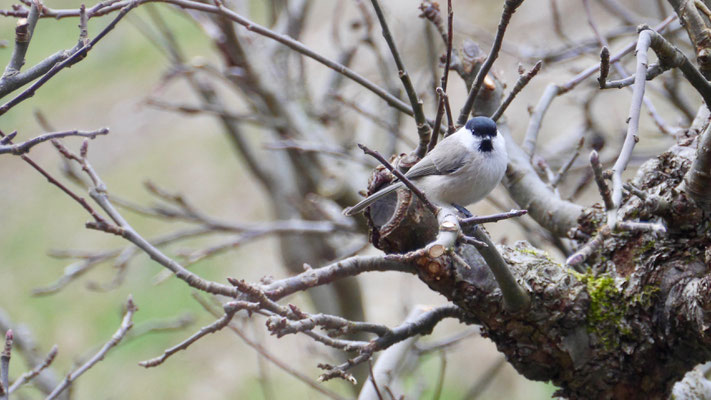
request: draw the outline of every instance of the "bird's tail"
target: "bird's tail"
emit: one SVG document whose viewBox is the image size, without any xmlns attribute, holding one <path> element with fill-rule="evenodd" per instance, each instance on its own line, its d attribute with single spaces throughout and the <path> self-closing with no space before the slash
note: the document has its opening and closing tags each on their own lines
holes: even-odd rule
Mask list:
<svg viewBox="0 0 711 400">
<path fill-rule="evenodd" d="M 403 187 L 403 183 L 399 182 L 388 186 L 373 194 L 351 207 L 349 207 L 343 210 L 343 214 L 347 216 L 355 215 L 362 212 L 369 206 L 378 200 L 387 195 L 391 193 L 399 188 Z"/>
</svg>

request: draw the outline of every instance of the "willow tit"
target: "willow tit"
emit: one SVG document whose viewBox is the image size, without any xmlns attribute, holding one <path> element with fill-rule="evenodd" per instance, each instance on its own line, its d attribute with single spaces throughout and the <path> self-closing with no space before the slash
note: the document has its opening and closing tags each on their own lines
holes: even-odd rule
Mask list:
<svg viewBox="0 0 711 400">
<path fill-rule="evenodd" d="M 404 175 L 421 189 L 432 203 L 440 207 L 465 206 L 479 201 L 491 192 L 504 176 L 508 160 L 504 137 L 499 133 L 495 122 L 487 117 L 474 117 L 468 121 L 466 125 L 453 134 L 445 138 L 431 151 Z M 406 186 L 401 182 L 396 182 L 373 194 L 355 205 L 344 210 L 345 215 L 350 216 L 362 212 L 373 203 L 392 192 Z"/>
</svg>

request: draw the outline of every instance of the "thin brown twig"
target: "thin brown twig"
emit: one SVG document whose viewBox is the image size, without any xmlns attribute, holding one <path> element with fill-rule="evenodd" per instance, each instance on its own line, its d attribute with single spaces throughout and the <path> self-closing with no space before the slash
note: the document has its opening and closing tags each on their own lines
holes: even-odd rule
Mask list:
<svg viewBox="0 0 711 400">
<path fill-rule="evenodd" d="M 111 218 L 116 225 L 109 224 L 104 221 L 100 222 L 89 222 L 85 226 L 90 229 L 94 229 L 120 236 L 137 246 L 157 262 L 172 271 L 175 275 L 193 288 L 215 294 L 220 294 L 230 297 L 236 297 L 238 293 L 234 288 L 226 285 L 206 280 L 191 272 L 163 253 L 135 231 L 132 227 L 114 207 L 108 198 L 106 186 L 86 158 L 88 143 L 85 139 L 79 156 L 71 152 L 58 141 L 52 142 L 64 157 L 80 164 L 84 172 L 90 177 L 92 184 L 89 191 L 92 198 Z"/>
<path fill-rule="evenodd" d="M 33 2 L 28 13 L 27 17 L 18 20 L 15 29 L 15 46 L 10 59 L 0 80 L 4 80 L 10 76 L 18 74 L 25 62 L 25 57 L 37 22 L 39 17 L 39 13 L 37 4 Z"/>
<path fill-rule="evenodd" d="M 604 204 L 606 210 L 612 210 L 614 207 L 614 203 L 612 202 L 610 189 L 604 179 L 603 174 L 602 168 L 597 151 L 593 150 L 590 155 L 590 161 L 595 181 Z"/>
<path fill-rule="evenodd" d="M 479 397 L 484 390 L 492 383 L 494 379 L 501 369 L 502 367 L 506 365 L 506 359 L 502 357 L 493 364 L 489 366 L 482 376 L 474 383 L 467 393 L 464 398 L 468 400 L 473 400 Z"/>
<path fill-rule="evenodd" d="M 234 333 L 246 344 L 262 356 L 262 357 L 297 379 L 304 383 L 315 390 L 334 400 L 344 400 L 344 398 L 320 385 L 298 370 L 277 358 L 264 347 L 255 341 L 251 340 L 243 331 L 236 326 L 234 320 L 226 326 Z M 193 298 L 205 309 L 216 318 L 220 317 L 219 311 L 197 294 L 193 294 Z"/>
<path fill-rule="evenodd" d="M 444 91 L 441 87 L 437 87 L 436 90 L 438 97 L 437 113 L 435 118 L 433 130 L 427 147 L 427 152 L 431 151 L 437 144 L 440 131 L 440 127 L 443 116 L 444 116 L 445 108 L 446 93 Z"/>
<path fill-rule="evenodd" d="M 76 194 L 56 179 L 26 155 L 20 155 L 21 159 L 31 166 L 48 180 L 48 182 L 54 185 L 64 192 L 80 205 L 93 217 L 97 224 L 108 224 L 104 218 L 94 210 L 84 198 Z M 0 137 L 7 137 L 1 131 L 0 133 Z"/>
<path fill-rule="evenodd" d="M 45 74 L 29 87 L 0 107 L 0 115 L 4 114 L 11 108 L 25 100 L 33 96 L 35 92 L 54 76 L 63 69 L 74 64 L 79 61 L 85 58 L 86 54 L 102 39 L 107 35 L 126 14 L 138 4 L 137 2 L 131 2 L 124 8 L 118 14 L 93 40 L 79 49 L 63 61 L 56 64 Z"/>
<path fill-rule="evenodd" d="M 516 280 L 506 262 L 487 233 L 479 226 L 474 226 L 471 235 L 474 238 L 485 243 L 486 247 L 477 249 L 486 262 L 493 274 L 501 290 L 505 307 L 512 312 L 518 312 L 524 310 L 529 307 L 531 303 L 531 299 L 528 293 Z"/>
<path fill-rule="evenodd" d="M 496 122 L 503 114 L 515 97 L 530 81 L 540 70 L 543 62 L 539 60 L 529 71 L 521 75 L 509 94 L 508 95 L 491 117 Z"/>
<path fill-rule="evenodd" d="M 419 98 L 403 62 L 379 3 L 378 0 L 371 0 L 375 12 L 381 26 L 383 36 L 389 48 L 398 69 L 398 73 L 411 105 L 417 127 L 419 139 L 418 145 L 414 152 L 417 158 L 422 158 L 426 154 L 429 140 L 430 140 L 431 130 L 424 113 L 423 104 Z"/>
<path fill-rule="evenodd" d="M 599 70 L 600 62 L 582 71 L 562 85 L 555 84 L 551 84 L 547 86 L 532 114 L 526 132 L 522 148 L 531 158 L 535 152 L 537 138 L 541 128 L 543 119 L 552 101 L 557 97 L 568 92 Z M 633 41 L 610 58 L 609 62 L 613 63 L 632 51 L 635 47 L 638 41 Z M 676 19 L 676 15 L 671 15 L 654 27 L 654 31 L 661 31 Z"/>
<path fill-rule="evenodd" d="M 580 154 L 580 153 L 585 142 L 585 138 L 586 137 L 582 136 L 579 141 L 572 156 L 568 160 L 568 161 L 561 166 L 559 170 L 555 175 L 550 181 L 551 186 L 555 189 L 570 169 Z"/>
<path fill-rule="evenodd" d="M 333 366 L 325 364 L 320 364 L 319 367 L 328 371 L 319 377 L 319 381 L 324 381 L 339 377 L 353 382 L 356 380 L 349 374 L 346 371 L 355 366 L 370 359 L 373 353 L 389 347 L 401 341 L 423 333 L 430 332 L 443 318 L 459 318 L 461 315 L 461 311 L 457 306 L 451 305 L 446 305 L 431 309 L 419 315 L 411 321 L 407 321 L 399 326 L 391 329 L 391 334 L 386 336 L 382 336 L 369 342 L 367 346 L 361 349 L 359 355 L 338 366 Z"/>
<path fill-rule="evenodd" d="M 5 334 L 5 338 L 3 350 L 0 356 L 0 383 L 3 389 L 3 392 L 0 396 L 0 400 L 8 400 L 9 398 L 10 387 L 9 384 L 9 365 L 12 353 L 13 337 L 13 329 L 8 329 Z"/>
<path fill-rule="evenodd" d="M 446 55 L 444 69 L 442 78 L 441 79 L 441 86 L 442 90 L 446 93 L 447 89 L 449 72 L 451 61 L 452 56 L 453 36 L 453 15 L 452 0 L 447 0 L 448 8 L 448 12 L 447 23 L 448 21 L 447 30 Z M 451 114 L 449 120 L 450 125 L 454 123 L 451 120 Z"/>
<path fill-rule="evenodd" d="M 41 143 L 52 140 L 61 138 L 74 136 L 77 137 L 83 137 L 93 139 L 99 135 L 105 135 L 109 133 L 108 127 L 93 131 L 81 131 L 75 130 L 59 132 L 55 132 L 43 134 L 23 142 L 9 145 L 2 144 L 0 140 L 0 154 L 4 154 L 9 153 L 15 155 L 23 154 L 29 152 L 31 148 Z"/>
<path fill-rule="evenodd" d="M 180 351 L 185 350 L 192 344 L 204 336 L 219 331 L 228 325 L 234 316 L 236 312 L 244 308 L 236 307 L 227 308 L 226 306 L 224 315 L 211 324 L 204 327 L 188 338 L 175 346 L 165 350 L 163 354 L 155 358 L 139 362 L 138 365 L 147 368 L 155 367 L 163 363 L 167 358 Z M 250 306 L 256 309 L 257 305 L 253 305 Z M 244 307 L 247 309 L 250 307 Z"/>
<path fill-rule="evenodd" d="M 434 215 L 437 215 L 439 208 L 434 205 L 426 198 L 425 194 L 410 181 L 405 175 L 395 168 L 381 155 L 376 151 L 369 149 L 366 145 L 359 144 L 358 146 L 363 150 L 365 154 L 369 155 L 375 158 L 401 181 L 409 189 L 413 192 Z"/>
<path fill-rule="evenodd" d="M 632 100 L 630 104 L 627 133 L 619 156 L 612 169 L 612 193 L 611 198 L 613 208 L 608 209 L 608 225 L 612 228 L 617 224 L 617 208 L 621 205 L 622 197 L 622 174 L 625 170 L 629 162 L 633 150 L 638 140 L 639 121 L 642 103 L 644 96 L 646 84 L 646 76 L 648 61 L 648 51 L 651 45 L 652 39 L 652 31 L 647 29 L 640 32 L 637 45 L 635 51 L 637 59 L 637 64 L 635 75 L 635 81 Z"/>
<path fill-rule="evenodd" d="M 278 300 L 297 292 L 321 285 L 327 284 L 337 279 L 357 275 L 364 272 L 377 271 L 398 271 L 402 272 L 415 273 L 411 265 L 405 261 L 405 256 L 401 255 L 384 255 L 382 256 L 356 256 L 341 260 L 320 268 L 316 268 L 305 271 L 295 276 L 275 281 L 263 287 L 263 290 L 268 297 L 273 300 Z"/>
<path fill-rule="evenodd" d="M 603 89 L 607 86 L 607 78 L 609 74 L 610 60 L 610 54 L 609 50 L 607 46 L 603 46 L 600 53 L 600 71 L 598 81 L 600 88 Z"/>
<path fill-rule="evenodd" d="M 369 374 L 370 381 L 378 399 L 379 400 L 383 400 L 383 397 L 378 386 L 378 384 L 374 375 L 373 370 L 373 364 L 372 359 L 368 360 Z"/>
<path fill-rule="evenodd" d="M 498 55 L 503 39 L 506 30 L 512 16 L 518 7 L 522 4 L 523 0 L 506 0 L 492 48 L 486 60 L 480 68 L 478 72 L 457 120 L 457 125 L 462 126 L 466 123 L 473 106 L 478 93 L 487 75 Z"/>
<path fill-rule="evenodd" d="M 440 357 L 440 367 L 433 395 L 431 400 L 439 400 L 441 396 L 444 383 L 444 381 L 447 364 L 446 352 L 443 350 L 439 350 L 438 353 Z"/>
</svg>

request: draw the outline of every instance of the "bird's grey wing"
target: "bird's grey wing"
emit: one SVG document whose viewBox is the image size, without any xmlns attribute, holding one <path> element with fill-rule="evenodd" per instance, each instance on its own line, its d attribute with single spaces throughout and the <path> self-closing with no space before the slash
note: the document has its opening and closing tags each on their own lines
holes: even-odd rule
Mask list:
<svg viewBox="0 0 711 400">
<path fill-rule="evenodd" d="M 442 175 L 452 173 L 462 167 L 468 153 L 465 147 L 459 144 L 452 144 L 448 146 L 437 146 L 422 159 L 411 168 L 405 175 L 407 178 L 412 179 L 429 175 Z"/>
</svg>

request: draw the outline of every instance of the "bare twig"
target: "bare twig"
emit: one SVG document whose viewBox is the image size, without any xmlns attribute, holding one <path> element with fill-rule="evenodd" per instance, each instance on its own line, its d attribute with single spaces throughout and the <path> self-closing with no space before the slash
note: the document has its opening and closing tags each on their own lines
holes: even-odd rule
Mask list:
<svg viewBox="0 0 711 400">
<path fill-rule="evenodd" d="M 397 271 L 414 273 L 412 266 L 403 261 L 403 257 L 396 255 L 386 255 L 382 256 L 356 256 L 336 262 L 330 265 L 320 268 L 310 269 L 298 275 L 273 282 L 265 286 L 263 290 L 270 299 L 278 300 L 294 293 L 313 287 L 329 283 L 335 280 L 350 276 L 354 276 L 364 272 L 373 271 Z"/>
<path fill-rule="evenodd" d="M 523 0 L 506 0 L 497 31 L 495 39 L 489 54 L 486 60 L 478 71 L 475 79 L 464 105 L 461 110 L 457 122 L 457 126 L 463 126 L 467 121 L 475 100 L 484 80 L 497 57 L 502 43 L 505 32 L 512 16 L 518 7 L 522 4 Z"/>
<path fill-rule="evenodd" d="M 228 328 L 232 331 L 246 344 L 267 360 L 290 375 L 301 381 L 315 390 L 334 400 L 344 400 L 344 398 L 320 385 L 316 382 L 298 370 L 292 367 L 286 363 L 280 360 L 261 345 L 251 339 L 240 329 L 236 326 L 234 320 L 228 324 Z M 222 312 L 196 293 L 192 297 L 211 314 L 218 319 L 221 316 Z"/>
<path fill-rule="evenodd" d="M 614 207 L 614 203 L 612 202 L 610 189 L 604 179 L 603 174 L 602 167 L 600 163 L 598 154 L 594 149 L 590 155 L 590 161 L 594 176 L 595 181 L 604 204 L 606 210 L 612 210 Z"/>
<path fill-rule="evenodd" d="M 579 141 L 572 156 L 571 155 L 567 162 L 562 165 L 559 170 L 555 175 L 550 181 L 550 185 L 555 188 L 556 188 L 566 174 L 570 169 L 580 154 L 586 138 L 582 136 Z"/>
<path fill-rule="evenodd" d="M 126 304 L 126 310 L 121 325 L 111 338 L 94 356 L 81 366 L 66 376 L 63 382 L 59 385 L 47 396 L 46 400 L 50 400 L 54 399 L 84 373 L 95 365 L 105 357 L 107 353 L 121 341 L 133 325 L 133 314 L 138 310 L 130 295 Z"/>
<path fill-rule="evenodd" d="M 497 121 L 503 114 L 513 100 L 516 96 L 529 82 L 540 70 L 543 62 L 539 60 L 527 73 L 521 74 L 518 80 L 504 101 L 500 104 L 498 108 L 491 117 L 492 120 Z"/>
<path fill-rule="evenodd" d="M 593 239 L 588 242 L 566 260 L 566 265 L 575 269 L 579 272 L 582 272 L 581 264 L 586 261 L 589 257 L 601 247 L 605 239 L 610 235 L 611 231 L 610 226 L 604 225 L 597 233 Z"/>
<path fill-rule="evenodd" d="M 186 313 L 175 318 L 162 320 L 155 320 L 146 322 L 139 325 L 132 330 L 130 334 L 126 336 L 125 340 L 126 342 L 148 334 L 169 332 L 183 330 L 195 322 L 195 317 L 190 313 Z"/>
<path fill-rule="evenodd" d="M 0 145 L 0 154 L 10 153 L 16 155 L 27 153 L 34 146 L 46 141 L 72 136 L 83 137 L 93 139 L 98 135 L 105 135 L 109 133 L 108 127 L 94 131 L 79 131 L 75 130 L 69 131 L 48 133 L 41 135 L 23 142 L 10 145 Z"/>
<path fill-rule="evenodd" d="M 429 333 L 443 318 L 459 318 L 461 311 L 457 306 L 451 305 L 447 305 L 431 309 L 419 315 L 411 321 L 407 321 L 401 325 L 392 329 L 390 334 L 375 339 L 362 348 L 360 354 L 355 358 L 337 366 L 323 365 L 318 365 L 329 372 L 322 374 L 319 380 L 324 381 L 338 377 L 347 379 L 353 382 L 354 378 L 349 374 L 346 371 L 354 366 L 366 361 L 371 357 L 373 353 L 389 347 L 394 344 L 413 337 L 417 335 Z"/>
<path fill-rule="evenodd" d="M 659 215 L 665 213 L 669 209 L 670 205 L 668 201 L 662 197 L 656 194 L 644 192 L 645 191 L 640 190 L 631 184 L 627 183 L 623 185 L 624 189 L 643 200 L 644 204 L 651 213 Z"/>
<path fill-rule="evenodd" d="M 529 307 L 531 300 L 529 294 L 520 286 L 511 272 L 506 262 L 498 251 L 487 233 L 480 226 L 475 226 L 474 231 L 472 236 L 476 239 L 483 242 L 487 245 L 485 248 L 478 248 L 479 252 L 485 260 L 492 272 L 502 292 L 504 303 L 507 309 L 512 312 L 519 312 Z"/>
<path fill-rule="evenodd" d="M 119 21 L 133 8 L 139 3 L 131 1 L 127 6 L 123 8 L 115 18 L 90 42 L 84 45 L 70 56 L 63 61 L 55 64 L 38 80 L 28 88 L 0 107 L 0 115 L 4 114 L 10 109 L 21 102 L 33 96 L 35 92 L 54 76 L 63 69 L 74 64 L 84 58 L 89 51 L 114 28 Z"/>
<path fill-rule="evenodd" d="M 698 145 L 696 157 L 691 167 L 685 176 L 681 189 L 687 192 L 692 199 L 698 204 L 706 209 L 711 209 L 711 174 L 708 172 L 711 171 L 711 125 L 710 123 L 698 139 Z"/>
<path fill-rule="evenodd" d="M 434 124 L 434 128 L 427 147 L 427 152 L 431 151 L 437 144 L 439 135 L 441 122 L 444 115 L 445 109 L 445 103 L 447 100 L 447 95 L 441 87 L 437 87 L 436 90 L 438 97 L 437 113 L 435 119 Z"/>
<path fill-rule="evenodd" d="M 342 336 L 358 332 L 367 332 L 382 336 L 389 334 L 389 329 L 384 325 L 358 321 L 351 321 L 338 316 L 326 314 L 305 314 L 299 310 L 295 311 L 295 306 L 291 305 L 292 311 L 305 318 L 292 321 L 287 318 L 279 316 L 269 318 L 266 325 L 270 332 L 278 337 L 296 333 L 310 331 L 317 327 L 327 330 L 330 337 Z"/>
<path fill-rule="evenodd" d="M 431 131 L 424 114 L 423 103 L 419 98 L 397 48 L 378 0 L 371 0 L 374 9 L 382 29 L 382 33 L 398 68 L 398 73 L 413 110 L 414 116 L 418 131 L 419 141 L 417 148 L 414 152 L 417 158 L 423 158 L 427 151 L 427 146 L 430 139 Z"/>
<path fill-rule="evenodd" d="M 8 400 L 10 391 L 9 380 L 9 365 L 11 357 L 13 340 L 13 331 L 10 329 L 6 331 L 4 345 L 2 353 L 0 355 L 0 384 L 2 385 L 3 391 L 2 395 L 0 395 L 0 400 Z"/>
<path fill-rule="evenodd" d="M 485 216 L 477 216 L 461 219 L 460 222 L 462 225 L 473 224 L 480 224 L 493 222 L 497 222 L 501 220 L 518 217 L 527 214 L 527 210 L 513 210 L 503 213 L 496 214 Z"/>
<path fill-rule="evenodd" d="M 597 63 L 581 72 L 567 82 L 561 85 L 551 84 L 546 88 L 531 116 L 522 147 L 525 152 L 530 156 L 534 155 L 538 134 L 541 128 L 543 118 L 554 98 L 568 92 L 599 70 L 601 64 Z M 634 49 L 637 42 L 636 41 L 629 44 L 609 59 L 609 63 L 613 63 L 619 60 Z M 677 17 L 673 15 L 668 17 L 654 28 L 655 31 L 660 31 L 666 28 Z"/>
<path fill-rule="evenodd" d="M 412 348 L 417 341 L 418 337 L 414 335 L 409 338 L 391 346 L 379 355 L 372 369 L 373 371 L 368 380 L 364 384 L 358 397 L 358 400 L 373 400 L 381 398 L 377 390 L 376 383 L 382 387 L 387 387 L 396 378 L 403 361 L 412 350 Z M 405 320 L 406 323 L 416 320 L 421 314 L 427 312 L 429 307 L 418 305 L 413 308 Z"/>
<path fill-rule="evenodd" d="M 407 177 L 394 167 L 381 155 L 376 151 L 372 150 L 361 144 L 357 145 L 367 154 L 375 158 L 392 173 L 419 198 L 428 209 L 435 215 L 439 212 L 439 208 L 431 203 L 426 197 L 424 193 L 411 182 Z"/>
<path fill-rule="evenodd" d="M 108 261 L 112 259 L 116 259 L 115 266 L 125 269 L 132 258 L 139 254 L 139 248 L 129 244 L 128 247 L 99 252 L 78 253 L 76 252 L 52 252 L 51 256 L 59 258 L 75 258 L 80 260 L 71 264 L 64 268 L 64 274 L 53 283 L 46 286 L 33 289 L 32 295 L 46 295 L 56 293 L 96 266 Z M 215 229 L 208 227 L 196 227 L 198 228 L 180 230 L 148 240 L 153 246 L 160 247 L 171 243 L 212 233 L 216 233 Z"/>
<path fill-rule="evenodd" d="M 616 227 L 617 229 L 622 231 L 643 232 L 651 232 L 659 234 L 668 232 L 664 224 L 660 223 L 639 222 L 633 221 L 619 221 Z"/>
<path fill-rule="evenodd" d="M 57 355 L 58 349 L 57 345 L 54 345 L 42 362 L 30 371 L 27 372 L 20 376 L 12 385 L 9 389 L 9 393 L 12 393 L 18 389 L 24 384 L 28 383 L 40 374 L 40 373 L 51 365 Z"/>
<path fill-rule="evenodd" d="M 76 194 L 56 179 L 26 155 L 20 155 L 21 159 L 31 166 L 48 180 L 48 182 L 54 185 L 64 192 L 80 205 L 93 217 L 97 224 L 107 224 L 104 218 L 94 210 L 84 198 Z M 0 133 L 0 137 L 5 138 L 11 136 L 9 135 L 5 136 L 1 131 Z"/>
<path fill-rule="evenodd" d="M 182 350 L 186 350 L 191 344 L 208 334 L 214 333 L 222 329 L 228 325 L 234 316 L 235 313 L 241 309 L 256 309 L 257 305 L 252 303 L 248 303 L 242 302 L 245 307 L 225 307 L 225 314 L 213 323 L 202 328 L 197 332 L 182 342 L 166 350 L 161 356 L 148 360 L 140 362 L 138 365 L 148 368 L 157 366 L 163 363 L 168 358 L 174 354 Z"/>
<path fill-rule="evenodd" d="M 40 348 L 35 341 L 32 334 L 29 330 L 23 329 L 20 324 L 15 324 L 9 319 L 4 311 L 0 307 L 0 330 L 13 330 L 13 346 L 16 350 L 16 354 L 22 356 L 28 365 L 40 365 L 44 358 L 39 354 Z M 34 379 L 34 386 L 44 395 L 48 394 L 60 383 L 55 370 L 51 368 L 47 368 Z M 60 400 L 66 400 L 67 397 L 60 396 Z"/>
<path fill-rule="evenodd" d="M 90 178 L 92 183 L 90 194 L 96 203 L 109 215 L 116 225 L 112 225 L 105 222 L 90 222 L 86 224 L 87 228 L 99 230 L 123 237 L 141 249 L 157 262 L 172 271 L 179 278 L 194 288 L 215 294 L 220 294 L 230 297 L 234 297 L 238 294 L 233 287 L 206 280 L 189 271 L 167 256 L 136 232 L 132 227 L 114 207 L 108 198 L 106 186 L 88 161 L 86 157 L 88 143 L 85 139 L 79 156 L 72 153 L 57 141 L 53 143 L 64 157 L 79 163 Z"/>
<path fill-rule="evenodd" d="M 10 76 L 18 74 L 25 62 L 25 56 L 29 46 L 39 15 L 37 4 L 32 1 L 27 18 L 18 19 L 15 31 L 15 46 L 9 62 L 0 80 L 3 80 Z"/>
<path fill-rule="evenodd" d="M 598 79 L 598 82 L 601 89 L 605 89 L 607 82 L 607 78 L 609 74 L 610 60 L 610 55 L 609 50 L 607 46 L 603 46 L 600 53 L 600 71 Z"/>
</svg>

